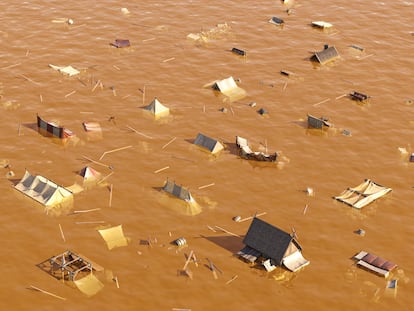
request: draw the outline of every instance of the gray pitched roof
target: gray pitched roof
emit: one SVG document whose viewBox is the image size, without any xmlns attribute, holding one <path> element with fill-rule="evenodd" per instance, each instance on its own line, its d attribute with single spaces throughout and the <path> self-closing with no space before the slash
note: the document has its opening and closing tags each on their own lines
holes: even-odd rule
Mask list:
<svg viewBox="0 0 414 311">
<path fill-rule="evenodd" d="M 243 241 L 246 245 L 260 252 L 263 256 L 271 259 L 275 261 L 275 263 L 281 265 L 285 253 L 290 243 L 295 239 L 288 233 L 283 231 L 278 228 L 273 226 L 258 218 L 254 218 Z"/>
<path fill-rule="evenodd" d="M 334 46 L 331 46 L 326 48 L 321 51 L 315 53 L 314 56 L 321 64 L 324 64 L 339 57 L 339 56 L 338 52 Z"/>
</svg>

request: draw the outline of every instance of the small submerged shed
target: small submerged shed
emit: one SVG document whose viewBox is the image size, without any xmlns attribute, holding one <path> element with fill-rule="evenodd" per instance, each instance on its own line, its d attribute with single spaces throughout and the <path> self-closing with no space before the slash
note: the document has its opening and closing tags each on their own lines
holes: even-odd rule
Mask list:
<svg viewBox="0 0 414 311">
<path fill-rule="evenodd" d="M 151 103 L 147 106 L 144 107 L 144 109 L 152 113 L 156 118 L 165 116 L 169 115 L 170 110 L 169 109 L 169 108 L 165 106 L 155 97 Z"/>
<path fill-rule="evenodd" d="M 212 138 L 206 136 L 200 133 L 199 133 L 196 138 L 194 142 L 194 144 L 199 146 L 207 150 L 213 154 L 215 154 L 219 152 L 224 149 L 224 147 L 219 141 Z"/>
<path fill-rule="evenodd" d="M 260 258 L 267 271 L 271 271 L 277 267 L 275 266 L 284 266 L 289 270 L 294 272 L 311 263 L 303 257 L 301 253 L 302 249 L 298 242 L 294 236 L 275 227 L 256 217 L 255 216 L 243 241 L 246 246 L 236 254 L 240 256 L 249 262 L 254 263 Z"/>
<path fill-rule="evenodd" d="M 164 191 L 178 198 L 187 202 L 193 202 L 195 201 L 191 195 L 191 194 L 188 189 L 183 187 L 184 186 L 179 185 L 172 181 L 168 180 L 167 180 L 164 185 L 162 189 Z"/>
<path fill-rule="evenodd" d="M 323 117 L 318 118 L 308 114 L 307 116 L 308 122 L 308 127 L 312 128 L 321 129 L 328 127 L 331 127 L 332 124 L 328 122 L 328 119 Z"/>
</svg>

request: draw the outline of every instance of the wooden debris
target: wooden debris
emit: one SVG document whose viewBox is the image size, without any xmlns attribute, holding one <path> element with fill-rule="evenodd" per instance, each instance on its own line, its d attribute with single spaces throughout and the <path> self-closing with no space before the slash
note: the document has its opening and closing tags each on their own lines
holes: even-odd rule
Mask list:
<svg viewBox="0 0 414 311">
<path fill-rule="evenodd" d="M 109 151 L 105 151 L 101 156 L 99 159 L 100 160 L 107 154 L 123 150 L 130 148 L 132 148 L 132 145 L 128 145 L 130 146 L 127 146 L 115 149 Z"/>
<path fill-rule="evenodd" d="M 345 94 L 341 95 L 335 98 L 335 100 L 337 100 L 344 97 L 348 95 L 349 94 Z"/>
<path fill-rule="evenodd" d="M 76 90 L 73 90 L 73 91 L 65 95 L 65 99 L 66 98 L 74 94 L 75 92 L 76 94 Z"/>
<path fill-rule="evenodd" d="M 214 182 L 212 183 L 198 187 L 198 189 L 203 189 L 208 187 L 213 186 L 216 184 Z"/>
<path fill-rule="evenodd" d="M 306 213 L 308 208 L 308 204 L 306 204 L 304 208 L 303 212 L 304 216 Z"/>
<path fill-rule="evenodd" d="M 115 173 L 113 172 L 111 172 L 111 173 L 107 175 L 100 180 L 99 180 L 97 184 L 99 184 L 106 180 L 108 178 Z"/>
<path fill-rule="evenodd" d="M 216 267 L 212 261 L 208 258 L 206 258 L 209 263 L 209 267 L 210 269 L 213 273 L 214 278 L 217 279 L 218 279 L 218 276 L 216 271 L 218 271 L 221 275 L 222 273 L 222 271 Z"/>
<path fill-rule="evenodd" d="M 102 224 L 106 222 L 104 221 L 85 221 L 81 222 L 75 222 L 75 224 Z"/>
<path fill-rule="evenodd" d="M 133 131 L 138 134 L 150 139 L 152 139 L 152 137 L 142 133 L 131 127 L 127 125 L 126 126 L 127 128 Z"/>
<path fill-rule="evenodd" d="M 264 215 L 268 213 L 264 212 L 263 213 L 255 214 L 254 216 L 250 216 L 239 220 L 238 222 L 241 222 L 249 220 L 254 218 L 255 217 L 259 217 Z"/>
<path fill-rule="evenodd" d="M 40 292 L 51 296 L 62 300 L 66 300 L 66 298 L 56 295 L 52 293 L 39 288 L 32 285 L 30 285 L 30 288 Z"/>
<path fill-rule="evenodd" d="M 73 211 L 73 214 L 84 213 L 92 212 L 100 210 L 102 208 L 95 208 L 93 209 L 83 210 L 79 210 Z"/>
<path fill-rule="evenodd" d="M 233 236 L 239 237 L 240 238 L 241 236 L 231 232 L 221 227 L 217 226 L 215 226 L 216 228 L 220 230 Z"/>
<path fill-rule="evenodd" d="M 109 207 L 113 206 L 112 205 L 112 201 L 113 189 L 113 184 L 111 184 L 109 188 L 110 193 L 109 198 Z"/>
<path fill-rule="evenodd" d="M 167 167 L 164 167 L 153 172 L 156 174 L 164 170 L 169 169 L 169 166 L 165 166 Z"/>
<path fill-rule="evenodd" d="M 230 284 L 232 282 L 236 279 L 237 279 L 238 275 L 234 275 L 231 279 L 226 282 L 226 285 Z"/>
<path fill-rule="evenodd" d="M 215 232 L 217 232 L 215 229 L 208 225 L 207 224 L 207 228 L 212 231 Z"/>
<path fill-rule="evenodd" d="M 319 105 L 329 101 L 331 99 L 328 98 L 324 100 L 317 103 L 313 105 L 315 107 Z"/>
<path fill-rule="evenodd" d="M 107 165 L 103 163 L 93 160 L 85 156 L 81 156 L 84 158 L 89 161 L 94 163 L 98 165 L 100 165 L 104 167 L 108 168 L 112 170 L 112 167 L 109 165 Z"/>
<path fill-rule="evenodd" d="M 163 60 L 163 63 L 168 62 L 175 59 L 175 57 L 173 57 Z"/>
<path fill-rule="evenodd" d="M 101 80 L 98 80 L 95 84 L 93 88 L 92 87 L 92 92 L 94 92 L 97 87 L 98 87 L 101 82 Z"/>
<path fill-rule="evenodd" d="M 176 137 L 173 138 L 167 143 L 161 148 L 163 149 L 167 147 L 167 146 L 176 140 Z"/>
<path fill-rule="evenodd" d="M 59 228 L 60 230 L 61 236 L 64 242 L 66 242 L 66 241 L 63 230 L 61 224 L 59 224 Z"/>
<path fill-rule="evenodd" d="M 28 81 L 33 83 L 34 84 L 38 85 L 41 84 L 33 80 L 22 74 L 18 75 L 24 78 L 24 79 Z"/>
<path fill-rule="evenodd" d="M 119 284 L 118 277 L 114 277 L 113 279 L 116 283 L 117 288 L 119 289 L 120 288 Z"/>
</svg>

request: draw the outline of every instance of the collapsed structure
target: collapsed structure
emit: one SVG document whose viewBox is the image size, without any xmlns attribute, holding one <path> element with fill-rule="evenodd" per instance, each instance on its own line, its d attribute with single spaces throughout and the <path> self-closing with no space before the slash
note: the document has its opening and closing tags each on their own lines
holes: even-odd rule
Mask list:
<svg viewBox="0 0 414 311">
<path fill-rule="evenodd" d="M 275 162 L 277 159 L 278 155 L 276 152 L 272 154 L 268 154 L 261 152 L 257 151 L 255 152 L 250 149 L 247 139 L 243 138 L 239 136 L 236 136 L 236 144 L 239 149 L 239 153 L 240 157 L 249 160 L 251 160 L 269 162 Z"/>
<path fill-rule="evenodd" d="M 392 191 L 392 189 L 387 187 L 382 186 L 374 182 L 369 179 L 365 179 L 365 181 L 357 186 L 353 188 L 346 189 L 343 193 L 338 196 L 334 196 L 334 200 L 335 199 L 355 208 L 361 209 L 363 207 L 371 203 L 381 197 Z"/>
<path fill-rule="evenodd" d="M 67 250 L 62 253 L 51 257 L 36 266 L 48 273 L 55 278 L 64 281 L 73 282 L 79 290 L 88 296 L 96 295 L 104 286 L 94 274 L 96 272 L 103 272 L 105 269 L 84 256 L 76 253 L 70 250 Z"/>
<path fill-rule="evenodd" d="M 255 263 L 259 259 L 261 259 L 261 263 L 267 271 L 272 271 L 278 266 L 283 266 L 294 272 L 308 265 L 310 262 L 303 257 L 301 251 L 303 250 L 294 236 L 275 227 L 254 216 L 253 220 L 243 241 L 246 246 L 237 253 L 237 254 L 245 260 L 251 263 Z"/>
<path fill-rule="evenodd" d="M 353 257 L 357 261 L 356 263 L 357 265 L 381 276 L 388 277 L 389 273 L 399 266 L 398 265 L 371 253 L 365 251 L 361 251 Z"/>
</svg>

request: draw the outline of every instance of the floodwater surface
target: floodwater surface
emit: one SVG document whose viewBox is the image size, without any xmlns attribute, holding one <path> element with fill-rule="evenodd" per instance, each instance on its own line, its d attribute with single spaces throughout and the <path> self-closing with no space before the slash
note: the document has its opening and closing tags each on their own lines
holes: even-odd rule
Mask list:
<svg viewBox="0 0 414 311">
<path fill-rule="evenodd" d="M 0 185 L 2 196 L 0 230 L 2 236 L 0 302 L 1 310 L 160 310 L 187 309 L 194 310 L 409 310 L 413 304 L 413 213 L 412 209 L 414 163 L 409 162 L 414 125 L 413 1 L 285 1 L 145 1 L 1 1 L 0 6 L 0 107 L 2 114 L 0 126 L 0 159 L 2 163 Z M 257 214 L 265 221 L 289 233 L 294 232 L 310 265 L 295 273 L 279 268 L 269 274 L 261 267 L 253 267 L 236 257 L 251 221 L 234 222 L 233 217 L 247 218 Z M 105 182 L 75 194 L 71 210 L 45 214 L 44 207 L 13 188 L 27 170 L 67 187 L 79 181 L 77 172 L 88 164 L 106 177 Z M 105 287 L 91 298 L 39 268 L 38 264 L 68 249 L 83 254 L 106 269 L 96 275 Z M 392 189 L 391 193 L 359 211 L 331 198 L 363 182 L 367 178 Z M 351 257 L 363 249 L 398 264 L 398 268 L 386 279 L 356 267 Z M 235 136 L 246 137 L 254 150 L 280 153 L 277 163 L 260 163 L 240 159 L 235 149 Z M 58 122 L 75 133 L 77 137 L 63 144 L 37 133 L 36 114 L 47 120 Z M 188 188 L 202 211 L 193 216 L 183 202 L 160 191 L 167 178 Z M 232 76 L 247 95 L 234 101 L 204 85 Z M 109 250 L 98 230 L 121 224 L 129 245 Z M 226 149 L 214 156 L 192 144 L 199 132 L 224 143 Z M 341 57 L 322 66 L 309 58 L 327 44 L 335 47 Z M 155 98 L 170 109 L 170 115 L 157 120 L 141 109 Z M 307 129 L 307 114 L 326 117 L 334 126 L 325 130 Z M 103 137 L 87 136 L 81 122 L 100 122 Z M 48 64 L 75 67 L 81 74 L 69 77 L 52 69 Z M 346 95 L 355 91 L 371 96 L 365 104 L 353 101 Z M 181 273 L 191 249 L 198 260 L 188 264 L 191 276 Z M 132 46 L 118 49 L 109 44 L 116 39 L 129 39 Z M 311 21 L 328 21 L 334 27 L 323 30 L 311 27 Z M 385 288 L 389 279 L 398 279 L 398 291 L 390 293 Z M 188 244 L 180 248 L 171 242 L 183 236 Z M 273 16 L 284 19 L 283 27 L 268 22 Z M 234 47 L 247 51 L 245 58 L 230 52 Z M 204 34 L 205 40 L 188 39 L 188 34 Z M 32 286 L 47 291 L 66 300 L 37 291 Z M 219 269 L 215 278 L 208 259 Z M 353 233 L 356 229 L 365 229 L 365 237 Z M 306 188 L 313 188 L 314 196 L 307 195 Z M 292 72 L 292 76 L 281 75 L 280 70 Z M 256 112 L 263 107 L 265 116 Z"/>
</svg>

